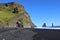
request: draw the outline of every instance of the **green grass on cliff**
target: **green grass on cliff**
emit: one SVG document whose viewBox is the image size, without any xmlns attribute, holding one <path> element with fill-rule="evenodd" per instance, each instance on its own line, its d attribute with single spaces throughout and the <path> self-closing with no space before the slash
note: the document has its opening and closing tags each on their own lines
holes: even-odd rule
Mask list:
<svg viewBox="0 0 60 40">
<path fill-rule="evenodd" d="M 7 21 L 8 21 L 17 15 L 14 13 L 13 12 L 13 7 L 11 6 L 5 6 L 4 4 L 0 4 L 0 22 L 1 22 L 5 25 Z M 17 13 L 20 15 L 22 12 Z"/>
<path fill-rule="evenodd" d="M 0 19 L 7 19 L 5 18 L 9 19 L 15 16 L 13 13 L 8 12 L 0 11 Z"/>
<path fill-rule="evenodd" d="M 0 11 L 0 22 L 2 22 L 4 24 L 5 23 L 15 16 L 16 15 L 10 12 Z"/>
<path fill-rule="evenodd" d="M 25 13 L 25 16 L 23 15 L 25 17 L 21 18 L 23 19 L 22 22 L 24 24 L 28 23 L 26 24 L 30 23 L 28 14 L 26 14 L 23 7 L 20 6 L 21 7 L 18 7 L 18 5 L 16 3 L 17 6 L 14 6 L 15 4 L 14 5 L 10 5 L 10 3 L 7 7 L 5 4 L 0 4 L 0 23 L 3 23 L 3 25 L 7 25 L 11 18 L 12 20 L 15 16 L 20 15 Z M 19 8 L 19 11 L 18 13 L 13 13 L 14 9 L 14 7 L 15 7 Z M 28 20 L 27 21 L 27 19 L 28 19 Z"/>
<path fill-rule="evenodd" d="M 4 19 L 5 21 L 6 18 L 9 19 L 15 16 L 16 15 L 11 12 L 13 11 L 9 6 L 7 7 L 4 5 L 0 5 L 0 19 Z"/>
</svg>

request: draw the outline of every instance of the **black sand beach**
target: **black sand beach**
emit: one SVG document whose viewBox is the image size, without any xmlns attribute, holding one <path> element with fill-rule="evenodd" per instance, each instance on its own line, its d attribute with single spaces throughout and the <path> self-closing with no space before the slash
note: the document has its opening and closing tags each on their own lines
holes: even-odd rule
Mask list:
<svg viewBox="0 0 60 40">
<path fill-rule="evenodd" d="M 46 29 L 48 30 L 44 29 L 37 29 L 29 28 L 31 29 L 27 28 L 21 29 L 21 30 L 17 28 L 6 28 L 4 29 L 0 29 L 0 40 L 60 40 L 60 30 L 52 30 L 48 29 L 50 30 Z"/>
</svg>

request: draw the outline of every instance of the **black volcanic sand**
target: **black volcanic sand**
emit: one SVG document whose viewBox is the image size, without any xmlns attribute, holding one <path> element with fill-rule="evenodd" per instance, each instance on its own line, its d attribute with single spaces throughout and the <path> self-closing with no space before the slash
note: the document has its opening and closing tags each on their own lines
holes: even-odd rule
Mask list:
<svg viewBox="0 0 60 40">
<path fill-rule="evenodd" d="M 7 28 L 3 29 L 0 29 L 0 40 L 33 40 L 32 36 L 35 35 L 35 32 L 32 31 L 32 29 L 28 29 L 27 27 L 27 29 L 23 29 L 22 27 L 22 29 L 18 28 Z"/>
<path fill-rule="evenodd" d="M 29 28 L 31 29 L 27 28 L 22 29 L 24 28 L 20 29 L 21 28 L 2 28 L 4 29 L 0 29 L 0 40 L 60 40 L 60 30 L 45 30 L 37 29 Z"/>
<path fill-rule="evenodd" d="M 33 40 L 60 40 L 60 30 L 56 30 L 50 29 L 35 29 L 34 31 L 38 33 L 33 36 Z"/>
</svg>

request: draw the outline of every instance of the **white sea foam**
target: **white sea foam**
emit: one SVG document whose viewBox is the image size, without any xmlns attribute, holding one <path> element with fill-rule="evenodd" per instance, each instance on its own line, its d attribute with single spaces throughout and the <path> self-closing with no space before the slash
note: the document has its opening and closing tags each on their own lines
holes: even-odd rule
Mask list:
<svg viewBox="0 0 60 40">
<path fill-rule="evenodd" d="M 58 27 L 33 27 L 36 29 L 53 29 L 60 30 L 60 28 Z"/>
</svg>

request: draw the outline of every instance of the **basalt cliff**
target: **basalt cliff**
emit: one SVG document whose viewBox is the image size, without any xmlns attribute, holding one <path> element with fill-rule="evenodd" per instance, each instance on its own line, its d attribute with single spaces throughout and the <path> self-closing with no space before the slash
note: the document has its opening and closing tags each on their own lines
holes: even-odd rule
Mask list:
<svg viewBox="0 0 60 40">
<path fill-rule="evenodd" d="M 14 2 L 11 2 L 7 3 L 0 3 L 0 27 L 17 27 L 16 21 L 17 23 L 18 20 L 22 20 L 21 21 L 24 28 L 31 28 L 35 26 L 33 22 L 31 20 L 29 14 L 25 11 L 24 6 L 23 6 L 19 3 Z"/>
</svg>

